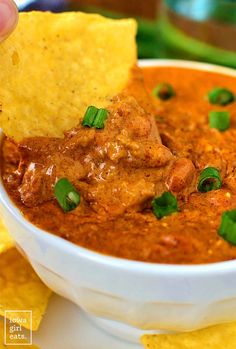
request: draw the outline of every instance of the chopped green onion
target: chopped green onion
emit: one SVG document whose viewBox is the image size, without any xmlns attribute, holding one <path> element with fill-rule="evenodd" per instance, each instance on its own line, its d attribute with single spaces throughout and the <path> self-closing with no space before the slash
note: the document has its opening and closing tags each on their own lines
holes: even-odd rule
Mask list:
<svg viewBox="0 0 236 349">
<path fill-rule="evenodd" d="M 89 106 L 84 116 L 82 123 L 83 126 L 94 127 L 100 129 L 104 128 L 104 123 L 107 118 L 108 114 L 108 111 L 105 109 L 99 109 L 93 106 Z"/>
<path fill-rule="evenodd" d="M 221 176 L 219 171 L 215 168 L 213 167 L 208 167 L 201 171 L 199 178 L 198 186 L 197 188 L 199 192 L 206 192 L 214 190 L 221 188 L 222 184 Z"/>
<path fill-rule="evenodd" d="M 98 128 L 96 129 L 100 129 L 104 128 L 104 123 L 108 116 L 108 111 L 105 109 L 99 109 L 97 113 L 93 122 L 93 127 Z"/>
<path fill-rule="evenodd" d="M 209 114 L 209 119 L 210 127 L 213 128 L 220 130 L 218 131 L 223 131 L 227 130 L 230 126 L 230 113 L 227 111 L 211 111 Z"/>
<path fill-rule="evenodd" d="M 166 83 L 160 83 L 153 89 L 152 93 L 154 97 L 157 97 L 162 100 L 167 100 L 174 96 L 175 94 L 175 92 L 173 88 L 170 84 Z"/>
<path fill-rule="evenodd" d="M 208 94 L 208 99 L 211 104 L 215 104 L 224 106 L 234 101 L 235 99 L 235 97 L 233 93 L 229 90 L 225 88 L 213 88 Z"/>
<path fill-rule="evenodd" d="M 87 109 L 83 119 L 82 124 L 84 126 L 92 127 L 93 125 L 94 120 L 99 109 L 94 106 L 89 106 Z"/>
<path fill-rule="evenodd" d="M 222 238 L 228 242 L 233 245 L 236 245 L 236 209 L 232 209 L 234 210 L 224 212 L 222 215 L 221 220 L 221 224 L 218 230 L 218 233 Z"/>
<path fill-rule="evenodd" d="M 167 216 L 173 213 L 178 211 L 178 203 L 176 198 L 172 193 L 168 192 L 164 192 L 160 197 L 157 197 L 153 199 L 152 204 L 152 208 L 153 212 L 158 219 L 160 219 L 165 216 Z"/>
<path fill-rule="evenodd" d="M 72 184 L 67 178 L 60 178 L 56 183 L 54 187 L 54 193 L 57 200 L 59 204 L 65 212 L 68 212 L 75 209 L 79 204 L 80 202 L 80 195 L 73 185 Z"/>
</svg>

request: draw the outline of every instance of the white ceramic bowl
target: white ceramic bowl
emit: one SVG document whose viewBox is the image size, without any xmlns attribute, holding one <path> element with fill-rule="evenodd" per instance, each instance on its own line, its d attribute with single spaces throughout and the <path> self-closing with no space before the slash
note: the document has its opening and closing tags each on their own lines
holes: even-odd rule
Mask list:
<svg viewBox="0 0 236 349">
<path fill-rule="evenodd" d="M 135 330 L 135 328 L 143 330 L 184 331 L 191 330 L 219 323 L 236 320 L 236 261 L 190 266 L 154 264 L 132 261 L 106 256 L 77 246 L 58 237 L 37 228 L 22 217 L 21 213 L 10 200 L 1 182 L 0 185 L 0 213 L 9 231 L 16 241 L 21 250 L 25 253 L 33 267 L 41 278 L 52 290 L 76 303 L 89 314 L 93 316 L 99 324 L 114 334 L 136 341 L 141 332 Z M 201 70 L 219 72 L 236 77 L 236 71 L 229 69 L 206 64 L 180 61 L 158 60 L 141 61 L 141 66 L 171 66 L 192 68 Z"/>
</svg>

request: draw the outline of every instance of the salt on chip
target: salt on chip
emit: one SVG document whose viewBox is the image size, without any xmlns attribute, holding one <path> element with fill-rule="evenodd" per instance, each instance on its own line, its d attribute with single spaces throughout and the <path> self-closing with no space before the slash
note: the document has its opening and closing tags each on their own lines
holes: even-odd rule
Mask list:
<svg viewBox="0 0 236 349">
<path fill-rule="evenodd" d="M 18 346 L 19 345 L 13 344 L 15 345 L 4 345 L 4 323 L 3 319 L 0 319 L 0 349 L 11 349 L 9 348 L 16 349 L 40 349 L 34 345 L 22 345 L 22 344 Z"/>
<path fill-rule="evenodd" d="M 136 22 L 132 19 L 113 20 L 94 14 L 87 14 L 79 12 L 71 12 L 56 14 L 41 12 L 20 13 L 18 26 L 12 35 L 0 45 L 0 125 L 6 135 L 18 141 L 26 137 L 39 136 L 63 136 L 63 132 L 77 125 L 81 120 L 88 106 L 106 107 L 113 96 L 119 93 L 126 85 L 129 79 L 131 69 L 136 62 L 136 45 L 135 41 L 136 29 Z"/>
<path fill-rule="evenodd" d="M 236 348 L 236 323 L 222 324 L 191 332 L 181 333 L 177 334 L 145 335 L 140 339 L 142 343 L 146 349 L 231 349 Z"/>
<path fill-rule="evenodd" d="M 7 231 L 0 218 L 0 254 L 6 251 L 14 246 L 14 241 Z"/>
<path fill-rule="evenodd" d="M 0 315 L 5 316 L 5 310 L 32 310 L 32 329 L 30 323 L 24 323 L 23 326 L 28 329 L 37 330 L 44 314 L 46 310 L 51 291 L 43 284 L 30 265 L 20 254 L 14 247 L 3 254 L 0 255 Z M 12 312 L 10 314 L 12 317 Z"/>
</svg>

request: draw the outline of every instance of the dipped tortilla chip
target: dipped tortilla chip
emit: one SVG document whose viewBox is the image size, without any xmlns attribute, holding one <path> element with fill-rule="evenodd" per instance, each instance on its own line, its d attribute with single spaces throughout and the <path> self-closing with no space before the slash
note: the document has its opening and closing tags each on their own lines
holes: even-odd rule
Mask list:
<svg viewBox="0 0 236 349">
<path fill-rule="evenodd" d="M 0 218 L 0 254 L 6 251 L 14 246 L 14 242 L 13 240 L 7 231 Z"/>
<path fill-rule="evenodd" d="M 4 316 L 6 310 L 32 310 L 32 330 L 37 330 L 47 307 L 48 302 L 51 292 L 41 281 L 32 268 L 14 247 L 13 249 L 9 250 L 0 256 L 0 315 Z M 24 323 L 23 327 L 31 329 L 31 323 Z"/>
<path fill-rule="evenodd" d="M 4 323 L 3 319 L 0 319 L 0 349 L 12 348 L 15 349 L 39 349 L 39 348 L 33 345 L 20 345 L 18 346 L 14 344 L 15 345 L 4 345 Z"/>
<path fill-rule="evenodd" d="M 184 333 L 177 334 L 157 335 L 144 335 L 141 339 L 142 343 L 146 349 L 231 349 L 236 348 L 236 323 L 230 323 L 228 324 L 223 324 L 196 331 Z"/>
<path fill-rule="evenodd" d="M 26 137 L 39 136 L 63 136 L 63 132 L 75 126 L 81 121 L 88 106 L 106 107 L 113 96 L 118 94 L 126 85 L 130 75 L 130 71 L 136 61 L 136 46 L 135 42 L 136 22 L 131 19 L 116 20 L 108 19 L 96 14 L 74 13 L 73 12 L 56 14 L 41 12 L 20 13 L 19 23 L 14 33 L 0 45 L 0 125 L 6 135 L 18 141 Z"/>
</svg>

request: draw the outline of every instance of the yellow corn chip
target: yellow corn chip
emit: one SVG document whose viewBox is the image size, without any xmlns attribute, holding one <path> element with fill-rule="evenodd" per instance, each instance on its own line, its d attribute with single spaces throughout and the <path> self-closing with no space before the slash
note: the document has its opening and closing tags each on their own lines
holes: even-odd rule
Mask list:
<svg viewBox="0 0 236 349">
<path fill-rule="evenodd" d="M 0 349 L 5 349 L 9 348 L 16 349 L 39 349 L 39 348 L 33 345 L 18 345 L 20 346 L 14 345 L 4 345 L 4 321 L 0 319 Z"/>
<path fill-rule="evenodd" d="M 230 323 L 228 324 L 223 324 L 196 331 L 184 333 L 177 334 L 157 335 L 144 335 L 141 339 L 142 343 L 146 349 L 232 349 L 236 348 L 236 323 Z"/>
<path fill-rule="evenodd" d="M 13 247 L 14 246 L 14 242 L 13 240 L 7 231 L 0 218 L 0 254 Z"/>
<path fill-rule="evenodd" d="M 131 67 L 136 63 L 136 46 L 135 42 L 136 22 L 131 19 L 115 20 L 105 18 L 99 15 L 72 12 L 56 14 L 41 12 L 20 13 L 19 23 L 14 33 L 4 42 L 0 46 L 0 110 L 0 124 L 6 135 L 11 137 L 18 141 L 25 137 L 38 136 L 62 136 L 63 132 L 77 125 L 81 120 L 88 106 L 106 107 L 109 103 L 111 98 L 124 88 L 129 78 Z"/>
<path fill-rule="evenodd" d="M 28 263 L 15 248 L 9 250 L 0 256 L 0 315 L 4 316 L 6 310 L 32 310 L 32 330 L 37 330 L 47 307 L 48 302 L 51 292 L 41 281 L 32 268 Z M 22 325 L 27 328 L 31 329 L 30 322 Z"/>
</svg>

